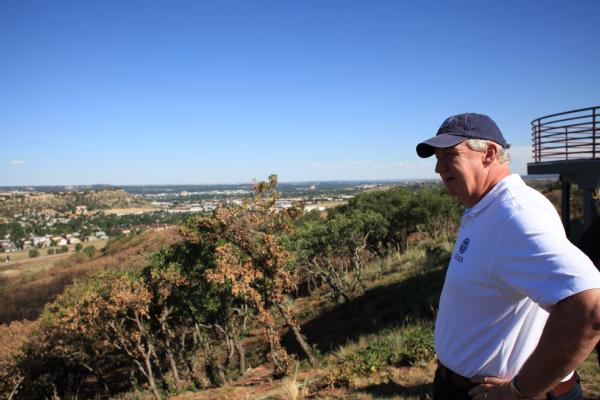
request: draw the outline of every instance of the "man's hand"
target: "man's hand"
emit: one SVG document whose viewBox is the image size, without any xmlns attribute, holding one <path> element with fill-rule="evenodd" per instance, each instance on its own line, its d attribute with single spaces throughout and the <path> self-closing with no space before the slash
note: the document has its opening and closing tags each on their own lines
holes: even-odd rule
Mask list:
<svg viewBox="0 0 600 400">
<path fill-rule="evenodd" d="M 510 381 L 505 380 L 493 377 L 486 377 L 478 376 L 471 379 L 475 383 L 479 383 L 479 385 L 469 391 L 469 395 L 475 400 L 519 400 L 513 393 L 510 387 Z"/>
</svg>

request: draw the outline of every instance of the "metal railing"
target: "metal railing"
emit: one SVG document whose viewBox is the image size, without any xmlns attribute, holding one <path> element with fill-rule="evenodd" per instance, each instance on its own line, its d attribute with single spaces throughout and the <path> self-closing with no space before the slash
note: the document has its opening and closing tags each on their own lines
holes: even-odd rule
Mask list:
<svg viewBox="0 0 600 400">
<path fill-rule="evenodd" d="M 581 159 L 600 159 L 600 106 L 575 110 L 549 115 L 531 121 L 532 127 L 533 157 L 535 162 Z"/>
</svg>

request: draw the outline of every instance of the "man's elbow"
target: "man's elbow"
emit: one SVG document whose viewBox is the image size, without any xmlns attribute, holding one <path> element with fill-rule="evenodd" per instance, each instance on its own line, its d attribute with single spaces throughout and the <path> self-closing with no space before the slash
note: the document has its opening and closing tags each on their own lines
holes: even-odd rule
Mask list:
<svg viewBox="0 0 600 400">
<path fill-rule="evenodd" d="M 583 318 L 583 324 L 588 334 L 597 341 L 600 339 L 600 289 L 589 289 L 574 296 L 579 296 L 578 302 L 581 307 Z"/>
<path fill-rule="evenodd" d="M 600 288 L 586 290 L 569 297 L 561 301 L 553 308 L 553 313 L 557 308 L 561 309 L 561 313 L 564 317 L 569 316 L 567 319 L 571 321 L 574 325 L 578 325 L 583 329 L 582 333 L 586 336 L 591 336 L 591 339 L 595 338 L 600 340 Z"/>
</svg>

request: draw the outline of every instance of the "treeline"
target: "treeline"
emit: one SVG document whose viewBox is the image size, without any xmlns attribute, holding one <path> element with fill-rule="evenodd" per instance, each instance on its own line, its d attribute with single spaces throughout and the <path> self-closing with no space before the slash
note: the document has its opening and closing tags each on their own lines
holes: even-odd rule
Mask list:
<svg viewBox="0 0 600 400">
<path fill-rule="evenodd" d="M 40 328 L 28 338 L 21 351 L 2 372 L 3 392 L 21 398 L 106 396 L 142 385 L 158 400 L 169 393 L 218 385 L 245 374 L 250 356 L 256 362 L 270 361 L 275 376 L 289 375 L 292 365 L 291 356 L 281 344 L 280 332 L 283 326 L 292 335 L 310 365 L 316 364 L 313 348 L 305 339 L 290 305 L 290 298 L 308 293 L 317 288 L 326 289 L 339 301 L 351 300 L 364 289 L 362 274 L 368 261 L 389 252 L 405 251 L 410 241 L 423 237 L 436 238 L 453 235 L 461 208 L 439 188 L 398 189 L 360 194 L 347 204 L 323 215 L 315 212 L 304 215 L 300 206 L 278 211 L 274 205 L 278 197 L 276 176 L 271 176 L 268 181 L 255 184 L 253 197 L 240 207 L 219 208 L 210 216 L 195 215 L 183 227 L 185 240 L 155 253 L 146 267 L 139 270 L 105 272 L 69 288 L 48 307 L 42 315 Z M 260 332 L 265 352 L 249 354 L 246 348 L 250 334 Z"/>
</svg>

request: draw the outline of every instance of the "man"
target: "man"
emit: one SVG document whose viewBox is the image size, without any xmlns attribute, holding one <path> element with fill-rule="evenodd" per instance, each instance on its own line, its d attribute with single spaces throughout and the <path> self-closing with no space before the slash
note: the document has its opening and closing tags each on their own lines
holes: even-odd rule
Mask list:
<svg viewBox="0 0 600 400">
<path fill-rule="evenodd" d="M 600 242 L 600 217 L 598 217 L 583 233 L 578 246 L 591 260 L 600 271 L 600 248 L 598 245 Z M 600 364 L 600 340 L 596 346 L 596 350 L 599 366 Z"/>
<path fill-rule="evenodd" d="M 560 219 L 551 203 L 542 195 L 525 184 L 518 175 L 509 173 L 507 143 L 496 124 L 486 115 L 467 113 L 449 117 L 440 127 L 435 136 L 417 145 L 417 154 L 423 158 L 435 155 L 437 159 L 436 170 L 450 194 L 466 206 L 441 295 L 435 330 L 435 346 L 440 364 L 436 372 L 433 388 L 434 400 L 458 399 L 495 400 L 547 398 L 570 400 L 583 398 L 575 368 L 586 358 L 600 338 L 600 275 L 589 259 L 566 239 Z"/>
</svg>

